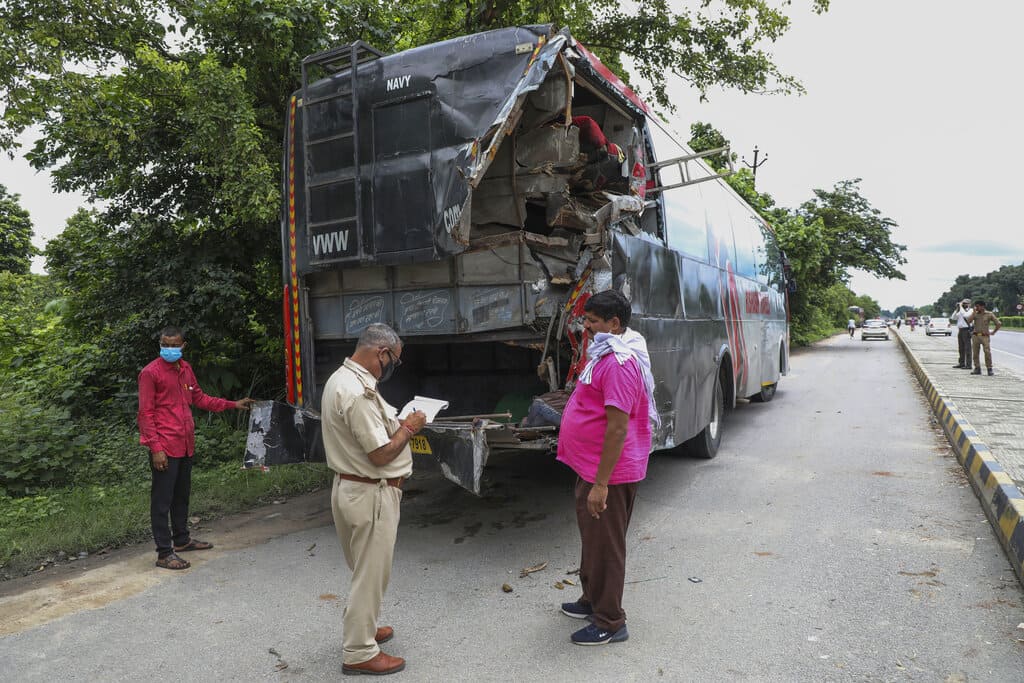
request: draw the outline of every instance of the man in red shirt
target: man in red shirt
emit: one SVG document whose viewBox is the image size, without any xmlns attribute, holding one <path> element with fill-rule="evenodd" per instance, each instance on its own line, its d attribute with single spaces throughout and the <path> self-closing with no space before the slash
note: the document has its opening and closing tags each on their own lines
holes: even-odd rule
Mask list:
<svg viewBox="0 0 1024 683">
<path fill-rule="evenodd" d="M 139 374 L 139 413 L 140 443 L 150 449 L 152 478 L 151 491 L 151 523 L 158 556 L 157 567 L 177 570 L 189 568 L 190 563 L 180 558 L 177 552 L 211 549 L 212 544 L 191 538 L 188 529 L 188 515 L 195 439 L 192 405 L 213 412 L 221 412 L 232 408 L 247 409 L 255 400 L 248 398 L 232 401 L 206 395 L 200 388 L 190 365 L 181 358 L 185 343 L 181 329 L 168 326 L 160 332 L 160 357 L 148 364 Z"/>
</svg>

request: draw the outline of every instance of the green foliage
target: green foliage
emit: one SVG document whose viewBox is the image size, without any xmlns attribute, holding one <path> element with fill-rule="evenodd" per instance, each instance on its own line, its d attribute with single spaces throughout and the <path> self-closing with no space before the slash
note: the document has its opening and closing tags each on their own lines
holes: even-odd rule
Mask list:
<svg viewBox="0 0 1024 683">
<path fill-rule="evenodd" d="M 702 122 L 695 122 L 690 127 L 691 137 L 689 141 L 690 148 L 697 152 L 702 152 L 730 145 L 728 141 L 723 134 L 708 123 Z M 728 167 L 730 161 L 735 163 L 737 156 L 733 151 L 728 154 L 723 153 L 703 158 L 705 162 L 715 170 L 719 172 Z"/>
<path fill-rule="evenodd" d="M 7 272 L 18 274 L 28 274 L 31 264 L 31 257 L 38 253 L 32 244 L 33 228 L 28 211 L 20 206 L 20 196 L 16 194 L 9 194 L 6 187 L 0 183 L 0 273 Z"/>
<path fill-rule="evenodd" d="M 268 242 L 276 240 L 276 232 L 265 228 L 258 237 L 247 239 L 240 230 L 190 232 L 165 221 L 140 221 L 129 227 L 115 229 L 97 214 L 81 211 L 70 219 L 64 232 L 47 245 L 47 263 L 53 276 L 70 291 L 65 322 L 75 338 L 88 339 L 104 351 L 94 356 L 95 369 L 88 380 L 107 398 L 119 392 L 134 392 L 138 371 L 157 355 L 157 333 L 166 323 L 183 326 L 189 345 L 185 353 L 206 392 L 215 395 L 242 395 L 263 381 L 275 390 L 280 376 L 276 364 L 281 355 L 267 356 L 264 335 L 280 339 L 279 305 L 268 291 L 271 270 L 279 278 L 277 270 L 264 261 L 265 270 L 252 270 L 254 251 L 265 250 Z M 120 295 L 111 298 L 111 288 L 116 287 Z M 227 234 L 231 242 L 221 242 Z"/>
<path fill-rule="evenodd" d="M 77 485 L 70 488 L 48 490 L 45 495 L 19 498 L 0 497 L 0 568 L 10 576 L 34 569 L 61 551 L 71 555 L 150 539 L 148 475 L 140 478 L 114 483 Z M 191 513 L 204 518 L 231 513 L 284 496 L 300 494 L 324 488 L 330 484 L 332 473 L 324 464 L 293 465 L 271 469 L 267 472 L 240 469 L 237 462 L 220 464 L 200 460 L 194 473 Z"/>
<path fill-rule="evenodd" d="M 44 488 L 63 485 L 70 481 L 72 469 L 82 446 L 67 409 L 28 402 L 25 394 L 4 392 L 0 402 L 0 494 L 18 496 L 37 493 Z"/>
<path fill-rule="evenodd" d="M 999 318 L 1003 323 L 1004 327 L 1015 328 L 1024 328 L 1024 316 L 1004 316 Z"/>
<path fill-rule="evenodd" d="M 823 242 L 826 249 L 825 254 L 816 270 L 810 274 L 815 284 L 827 285 L 835 281 L 848 282 L 850 270 L 855 269 L 887 279 L 906 279 L 898 267 L 906 262 L 903 253 L 907 247 L 891 242 L 891 230 L 898 226 L 892 219 L 882 216 L 859 191 L 860 178 L 838 182 L 831 191 L 814 189 L 814 198 L 801 205 L 797 212 L 809 222 L 819 220 L 823 223 Z"/>
<path fill-rule="evenodd" d="M 934 304 L 937 309 L 950 311 L 954 310 L 956 303 L 966 298 L 986 301 L 989 309 L 997 308 L 1000 312 L 1015 313 L 1017 304 L 1024 303 L 1024 262 L 1020 265 L 1007 265 L 981 276 L 960 275 L 955 280 L 951 288 L 942 294 Z"/>
</svg>

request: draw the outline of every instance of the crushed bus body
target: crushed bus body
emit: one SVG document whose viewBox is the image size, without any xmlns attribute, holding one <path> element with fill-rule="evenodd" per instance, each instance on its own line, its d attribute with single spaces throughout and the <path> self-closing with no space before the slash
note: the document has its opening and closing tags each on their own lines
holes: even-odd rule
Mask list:
<svg viewBox="0 0 1024 683">
<path fill-rule="evenodd" d="M 252 416 L 246 462 L 250 466 L 323 459 L 318 416 L 320 388 L 370 323 L 390 324 L 404 341 L 403 370 L 380 390 L 396 406 L 414 395 L 443 397 L 451 406 L 413 442 L 414 453 L 438 459 L 447 478 L 479 494 L 481 474 L 491 451 L 554 450 L 564 400 L 585 360 L 582 305 L 595 292 L 615 287 L 633 303 L 632 328 L 646 336 L 656 383 L 655 401 L 662 420 L 653 437 L 655 449 L 685 444 L 699 456 L 714 457 L 719 445 L 721 412 L 745 396 L 769 401 L 788 366 L 787 270 L 771 229 L 706 165 L 689 149 L 664 132 L 644 103 L 567 32 L 532 26 L 490 31 L 385 56 L 362 42 L 313 56 L 303 62 L 303 85 L 288 104 L 284 160 L 284 304 L 288 404 L 263 404 Z"/>
</svg>

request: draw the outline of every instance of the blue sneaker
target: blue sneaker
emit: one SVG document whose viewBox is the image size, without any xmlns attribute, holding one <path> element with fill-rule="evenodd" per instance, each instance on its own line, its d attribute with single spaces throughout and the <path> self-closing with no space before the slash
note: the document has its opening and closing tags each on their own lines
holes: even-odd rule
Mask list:
<svg viewBox="0 0 1024 683">
<path fill-rule="evenodd" d="M 594 624 L 589 625 L 577 631 L 571 635 L 571 640 L 574 644 L 581 645 L 602 645 L 611 642 L 622 642 L 628 639 L 628 632 L 625 624 L 617 631 L 613 632 L 602 628 Z"/>
<path fill-rule="evenodd" d="M 561 603 L 561 612 L 568 616 L 579 619 L 585 619 L 589 617 L 593 614 L 593 610 L 592 605 L 583 603 L 578 600 L 574 602 Z"/>
</svg>

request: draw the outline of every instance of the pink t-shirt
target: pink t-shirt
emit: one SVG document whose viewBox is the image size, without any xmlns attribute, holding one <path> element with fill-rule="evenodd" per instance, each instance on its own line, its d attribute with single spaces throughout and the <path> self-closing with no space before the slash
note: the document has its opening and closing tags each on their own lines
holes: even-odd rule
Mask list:
<svg viewBox="0 0 1024 683">
<path fill-rule="evenodd" d="M 638 362 L 633 357 L 620 366 L 614 354 L 608 354 L 599 361 L 594 369 L 591 384 L 578 383 L 571 396 L 562 416 L 557 453 L 557 460 L 567 465 L 587 482 L 594 483 L 600 460 L 607 423 L 605 407 L 616 407 L 629 415 L 628 429 L 621 456 L 611 474 L 608 484 L 619 484 L 640 481 L 645 479 L 651 444 L 647 394 Z"/>
</svg>

